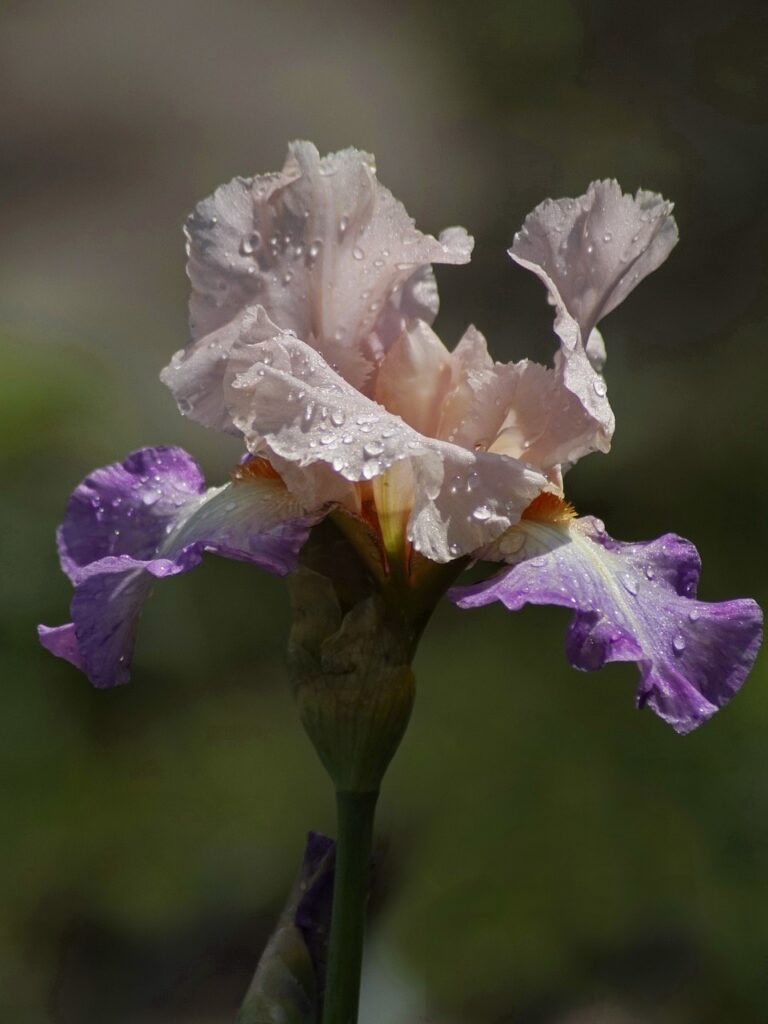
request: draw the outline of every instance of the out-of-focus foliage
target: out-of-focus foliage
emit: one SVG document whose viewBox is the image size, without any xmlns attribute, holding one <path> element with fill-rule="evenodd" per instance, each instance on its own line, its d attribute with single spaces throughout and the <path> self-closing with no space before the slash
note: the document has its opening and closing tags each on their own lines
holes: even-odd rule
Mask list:
<svg viewBox="0 0 768 1024">
<path fill-rule="evenodd" d="M 676 200 L 682 241 L 669 263 L 606 322 L 608 383 L 619 426 L 612 454 L 582 462 L 569 479 L 569 495 L 581 511 L 602 515 L 617 538 L 650 537 L 671 528 L 695 540 L 705 560 L 702 594 L 712 600 L 746 593 L 766 602 L 766 206 L 767 20 L 744 4 L 615 4 L 606 0 L 399 4 L 169 0 L 8 3 L 0 16 L 2 225 L 0 278 L 1 672 L 0 1017 L 26 1024 L 211 1024 L 231 1020 L 288 888 L 307 827 L 333 831 L 331 793 L 293 711 L 282 661 L 288 611 L 284 585 L 244 565 L 215 561 L 159 588 L 144 617 L 133 684 L 103 693 L 35 646 L 34 624 L 64 620 L 70 589 L 57 567 L 53 537 L 68 491 L 89 470 L 146 443 L 180 443 L 201 458 L 212 480 L 223 479 L 239 455 L 237 444 L 183 422 L 155 374 L 186 336 L 181 223 L 194 202 L 233 174 L 279 167 L 288 138 L 308 135 L 325 151 L 352 143 L 377 153 L 381 176 L 426 229 L 455 220 L 478 238 L 470 268 L 441 270 L 441 334 L 453 341 L 470 318 L 487 333 L 497 357 L 550 357 L 550 314 L 540 287 L 503 254 L 527 210 L 546 195 L 578 194 L 592 177 L 617 176 L 625 188 L 652 187 Z M 768 671 L 764 657 L 732 706 L 685 740 L 632 708 L 633 670 L 616 665 L 591 678 L 569 671 L 562 655 L 563 615 L 553 610 L 460 612 L 447 606 L 430 627 L 417 662 L 419 691 L 414 719 L 383 790 L 370 988 L 366 1024 L 566 1024 L 760 1024 L 768 1015 L 764 962 L 768 945 Z"/>
</svg>

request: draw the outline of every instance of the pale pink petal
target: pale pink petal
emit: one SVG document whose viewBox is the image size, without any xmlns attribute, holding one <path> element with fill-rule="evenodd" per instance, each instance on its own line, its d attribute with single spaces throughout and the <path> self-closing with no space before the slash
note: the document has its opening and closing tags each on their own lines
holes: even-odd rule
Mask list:
<svg viewBox="0 0 768 1024">
<path fill-rule="evenodd" d="M 476 452 L 420 434 L 400 418 L 364 396 L 330 368 L 315 350 L 292 336 L 285 336 L 251 346 L 252 366 L 233 381 L 231 403 L 233 419 L 252 451 L 266 451 L 296 497 L 308 508 L 315 502 L 338 500 L 339 483 L 372 480 L 400 461 L 410 459 L 414 482 L 414 504 L 407 531 L 416 548 L 434 561 L 448 561 L 485 545 L 518 521 L 523 510 L 546 484 L 545 476 L 520 461 L 503 455 Z"/>
<path fill-rule="evenodd" d="M 639 191 L 635 197 L 623 194 L 615 181 L 592 182 L 586 194 L 576 199 L 548 200 L 538 206 L 526 219 L 509 252 L 515 262 L 532 271 L 544 282 L 556 311 L 555 330 L 563 344 L 555 359 L 555 376 L 562 392 L 570 392 L 582 410 L 562 395 L 563 417 L 572 425 L 555 433 L 562 434 L 558 450 L 569 455 L 561 461 L 569 463 L 592 450 L 608 451 L 615 423 L 607 397 L 607 387 L 599 372 L 605 361 L 605 346 L 596 326 L 600 319 L 617 306 L 644 277 L 661 264 L 677 241 L 677 227 L 671 215 L 672 205 L 654 193 Z"/>
<path fill-rule="evenodd" d="M 512 369 L 499 363 L 495 363 L 489 355 L 485 337 L 471 325 L 461 339 L 452 354 L 454 370 L 452 386 L 442 406 L 437 436 L 468 448 L 484 449 L 489 447 L 496 436 L 507 412 L 510 395 L 509 381 Z"/>
<path fill-rule="evenodd" d="M 378 371 L 374 391 L 375 400 L 391 412 L 398 415 L 420 433 L 437 436 L 442 407 L 453 381 L 453 359 L 442 342 L 428 324 L 417 320 L 413 326 L 403 332 L 387 353 Z"/>
<path fill-rule="evenodd" d="M 656 194 L 641 190 L 634 196 L 623 194 L 617 181 L 594 181 L 584 195 L 576 199 L 545 200 L 528 215 L 509 252 L 518 263 L 537 274 L 549 289 L 553 303 L 576 321 L 583 344 L 587 345 L 592 329 L 631 292 L 638 283 L 664 261 L 678 240 L 677 228 L 672 213 L 673 205 Z"/>
<path fill-rule="evenodd" d="M 580 456 L 601 446 L 601 435 L 594 418 L 574 392 L 573 372 L 581 361 L 557 365 L 554 370 L 526 360 L 505 364 L 494 362 L 488 354 L 485 339 L 475 328 L 469 328 L 454 352 L 454 386 L 444 401 L 438 435 L 463 446 L 484 449 L 522 459 L 550 475 L 558 465 L 575 462 Z M 564 370 L 570 375 L 564 382 Z"/>
<path fill-rule="evenodd" d="M 221 404 L 221 386 L 227 358 L 239 335 L 242 317 L 259 305 L 281 330 L 291 330 L 312 345 L 356 387 L 364 388 L 378 362 L 411 319 L 433 320 L 439 302 L 430 263 L 467 263 L 473 242 L 463 229 L 449 229 L 437 239 L 419 232 L 403 207 L 377 180 L 372 156 L 350 148 L 321 159 L 312 143 L 293 143 L 281 174 L 232 181 L 198 206 L 187 223 L 189 270 L 193 291 L 190 304 L 192 343 L 176 355 L 161 377 L 178 398 L 182 411 L 207 425 L 226 429 L 226 413 Z"/>
</svg>

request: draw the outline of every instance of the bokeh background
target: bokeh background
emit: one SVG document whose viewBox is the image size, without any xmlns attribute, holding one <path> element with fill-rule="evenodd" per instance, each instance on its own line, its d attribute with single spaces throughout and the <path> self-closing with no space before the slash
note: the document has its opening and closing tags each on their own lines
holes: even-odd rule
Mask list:
<svg viewBox="0 0 768 1024">
<path fill-rule="evenodd" d="M 619 422 L 613 452 L 584 460 L 569 476 L 569 495 L 581 510 L 600 515 L 619 539 L 648 538 L 670 529 L 696 540 L 704 558 L 703 596 L 766 598 L 766 229 L 768 21 L 745 3 L 522 0 L 474 4 L 281 0 L 6 0 L 0 15 L 0 249 L 0 492 L 2 713 L 0 717 L 0 1019 L 23 1024 L 217 1024 L 231 1020 L 294 873 L 308 827 L 333 831 L 332 793 L 295 717 L 282 660 L 289 615 L 284 585 L 246 566 L 211 558 L 200 570 L 159 587 L 144 616 L 132 684 L 97 693 L 72 669 L 36 647 L 34 624 L 64 621 L 70 588 L 58 569 L 53 538 L 68 493 L 87 471 L 148 443 L 182 444 L 201 459 L 211 480 L 223 480 L 239 453 L 234 443 L 182 420 L 156 373 L 186 338 L 186 291 L 181 223 L 195 202 L 233 175 L 279 168 L 289 138 L 310 137 L 325 151 L 351 144 L 377 153 L 380 175 L 426 231 L 460 222 L 478 239 L 470 268 L 438 268 L 443 305 L 437 327 L 452 344 L 470 320 L 485 331 L 498 358 L 551 357 L 554 338 L 542 287 L 503 255 L 525 213 L 545 196 L 577 195 L 596 176 L 659 190 L 676 201 L 682 241 L 670 260 L 606 321 L 609 389 Z M 555 610 L 461 612 L 445 606 L 422 644 L 416 714 L 382 793 L 363 1020 L 373 1024 L 765 1024 L 768 1008 L 768 663 L 763 657 L 738 699 L 699 732 L 681 740 L 652 715 L 633 710 L 634 668 L 615 665 L 592 677 L 572 672 L 562 656 L 565 613 Z"/>
</svg>

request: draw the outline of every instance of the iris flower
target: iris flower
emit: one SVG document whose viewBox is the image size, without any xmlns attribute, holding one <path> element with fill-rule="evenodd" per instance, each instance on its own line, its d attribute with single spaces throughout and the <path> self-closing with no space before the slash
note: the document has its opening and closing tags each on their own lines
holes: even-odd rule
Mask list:
<svg viewBox="0 0 768 1024">
<path fill-rule="evenodd" d="M 606 351 L 597 326 L 669 253 L 678 240 L 670 202 L 648 191 L 625 195 L 615 181 L 597 181 L 578 199 L 547 200 L 530 213 L 508 252 L 515 262 L 540 277 L 555 312 L 554 364 L 493 361 L 481 332 L 471 326 L 451 351 L 432 329 L 439 301 L 431 265 L 468 263 L 474 242 L 462 228 L 448 228 L 436 238 L 419 232 L 401 204 L 378 182 L 372 156 L 350 149 L 321 158 L 313 145 L 294 143 L 280 173 L 233 180 L 197 206 L 187 225 L 191 339 L 160 375 L 184 414 L 202 425 L 241 437 L 246 454 L 226 485 L 207 489 L 195 460 L 177 448 L 149 448 L 93 473 L 73 492 L 58 537 L 62 566 L 75 585 L 69 625 L 39 628 L 43 645 L 83 670 L 97 687 L 127 681 L 139 613 L 156 579 L 194 569 L 206 551 L 255 563 L 273 573 L 291 573 L 312 528 L 327 516 L 351 539 L 381 587 L 406 599 L 435 579 L 452 578 L 475 561 L 499 563 L 489 579 L 451 588 L 448 596 L 463 609 L 500 601 L 512 611 L 527 603 L 560 605 L 573 610 L 566 641 L 568 659 L 579 669 L 594 670 L 611 661 L 635 661 L 641 674 L 637 697 L 681 733 L 698 726 L 737 691 L 754 661 L 761 638 L 761 612 L 751 599 L 711 603 L 697 599 L 700 558 L 691 543 L 671 533 L 643 543 L 615 541 L 597 518 L 578 516 L 564 496 L 563 475 L 586 453 L 609 450 L 615 424 L 602 371 Z"/>
</svg>

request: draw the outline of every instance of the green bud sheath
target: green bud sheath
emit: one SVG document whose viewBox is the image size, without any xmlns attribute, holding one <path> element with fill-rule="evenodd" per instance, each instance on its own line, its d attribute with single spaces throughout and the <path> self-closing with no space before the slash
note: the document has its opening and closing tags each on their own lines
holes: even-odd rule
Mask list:
<svg viewBox="0 0 768 1024">
<path fill-rule="evenodd" d="M 415 683 L 410 663 L 415 643 L 414 628 L 373 591 L 343 610 L 331 579 L 303 567 L 289 578 L 294 620 L 289 640 L 289 664 L 296 698 L 303 724 L 339 792 L 376 792 L 407 727 L 414 700 Z"/>
</svg>

